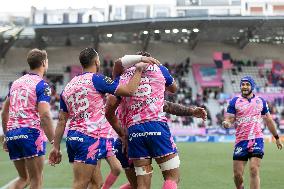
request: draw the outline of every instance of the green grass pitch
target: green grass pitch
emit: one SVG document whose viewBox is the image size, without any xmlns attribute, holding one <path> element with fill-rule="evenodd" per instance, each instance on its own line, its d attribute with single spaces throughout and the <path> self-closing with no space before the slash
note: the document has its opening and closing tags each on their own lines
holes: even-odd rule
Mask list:
<svg viewBox="0 0 284 189">
<path fill-rule="evenodd" d="M 233 143 L 178 143 L 178 147 L 181 161 L 181 178 L 179 188 L 184 189 L 234 189 L 234 186 L 232 178 L 232 157 Z M 284 189 L 284 152 L 277 150 L 275 144 L 269 143 L 265 143 L 265 155 L 261 167 L 261 189 Z M 72 180 L 72 169 L 70 163 L 69 165 L 64 143 L 62 143 L 61 146 L 64 152 L 62 164 L 52 167 L 45 164 L 44 173 L 44 188 L 54 189 L 57 188 L 71 188 Z M 1 150 L 0 153 L 0 189 L 6 184 L 17 176 L 16 171 L 8 157 L 8 154 Z M 152 179 L 152 189 L 158 189 L 162 187 L 163 179 L 159 169 L 154 162 L 154 173 Z M 121 185 L 126 182 L 126 178 L 123 172 L 113 187 L 113 188 L 117 188 Z M 109 168 L 105 161 L 102 162 L 102 172 L 104 177 L 108 174 Z M 246 169 L 245 178 L 245 188 L 248 189 L 249 187 L 248 169 Z M 48 150 L 49 153 L 50 146 Z"/>
</svg>

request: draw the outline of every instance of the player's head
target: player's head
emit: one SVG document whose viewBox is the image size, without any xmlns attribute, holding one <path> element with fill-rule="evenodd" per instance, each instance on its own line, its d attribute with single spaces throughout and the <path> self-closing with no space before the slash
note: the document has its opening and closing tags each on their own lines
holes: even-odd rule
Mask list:
<svg viewBox="0 0 284 189">
<path fill-rule="evenodd" d="M 143 55 L 141 56 L 151 57 L 151 54 L 145 51 L 139 51 L 135 53 L 138 55 Z"/>
<path fill-rule="evenodd" d="M 91 66 L 95 65 L 97 69 L 97 73 L 99 71 L 100 67 L 100 62 L 98 54 L 93 48 L 86 48 L 82 50 L 79 56 L 79 60 L 81 64 L 84 69 L 90 68 Z"/>
<path fill-rule="evenodd" d="M 242 78 L 240 82 L 240 88 L 243 96 L 249 96 L 252 92 L 254 89 L 256 85 L 255 81 L 254 80 L 251 76 L 246 76 Z"/>
<path fill-rule="evenodd" d="M 44 70 L 44 75 L 47 72 L 48 66 L 47 52 L 45 50 L 33 49 L 29 51 L 27 57 L 27 61 L 31 70 L 33 70 L 41 68 Z"/>
</svg>

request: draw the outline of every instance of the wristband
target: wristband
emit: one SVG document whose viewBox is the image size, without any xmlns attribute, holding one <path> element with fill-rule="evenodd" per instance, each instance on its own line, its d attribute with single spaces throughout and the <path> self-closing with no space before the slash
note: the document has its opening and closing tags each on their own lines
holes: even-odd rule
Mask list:
<svg viewBox="0 0 284 189">
<path fill-rule="evenodd" d="M 231 123 L 227 121 L 223 121 L 222 123 L 222 127 L 225 128 L 224 125 L 226 124 L 230 126 L 228 127 L 231 127 Z"/>
<path fill-rule="evenodd" d="M 126 55 L 121 58 L 122 66 L 126 69 L 131 67 L 137 63 L 140 63 L 138 62 L 142 61 L 142 55 Z"/>
<path fill-rule="evenodd" d="M 279 135 L 275 135 L 274 137 L 277 141 L 279 139 Z"/>
</svg>

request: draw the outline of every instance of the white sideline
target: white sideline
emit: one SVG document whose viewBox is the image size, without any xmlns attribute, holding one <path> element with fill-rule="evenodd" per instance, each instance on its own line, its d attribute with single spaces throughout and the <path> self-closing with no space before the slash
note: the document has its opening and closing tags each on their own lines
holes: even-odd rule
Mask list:
<svg viewBox="0 0 284 189">
<path fill-rule="evenodd" d="M 19 178 L 17 177 L 15 178 L 7 183 L 7 184 L 1 187 L 0 188 L 1 189 L 7 189 L 8 186 L 16 180 Z M 48 159 L 47 158 L 44 162 L 44 164 L 47 164 L 48 163 Z M 54 189 L 69 189 L 67 188 L 51 188 Z M 65 151 L 66 151 L 66 148 L 62 149 Z"/>
<path fill-rule="evenodd" d="M 7 184 L 1 187 L 0 189 L 5 189 L 12 183 L 20 177 L 17 177 L 15 178 L 7 183 Z M 44 164 L 47 164 L 48 162 L 47 158 L 44 162 Z"/>
<path fill-rule="evenodd" d="M 5 185 L 0 188 L 1 189 L 5 189 L 12 183 L 19 178 L 17 177 L 15 178 L 9 182 Z"/>
</svg>

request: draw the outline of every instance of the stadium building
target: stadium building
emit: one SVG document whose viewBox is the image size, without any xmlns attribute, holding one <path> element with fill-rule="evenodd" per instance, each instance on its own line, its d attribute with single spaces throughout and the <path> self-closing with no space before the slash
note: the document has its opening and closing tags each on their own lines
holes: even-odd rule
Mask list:
<svg viewBox="0 0 284 189">
<path fill-rule="evenodd" d="M 126 54 L 132 54 L 138 51 L 148 51 L 163 64 L 167 66 L 175 78 L 179 86 L 179 91 L 175 96 L 168 95 L 167 99 L 187 106 L 196 105 L 205 107 L 208 113 L 208 119 L 206 123 L 194 118 L 169 115 L 169 124 L 176 140 L 184 142 L 234 142 L 234 129 L 226 130 L 220 127 L 229 99 L 239 93 L 239 80 L 246 75 L 254 76 L 257 85 L 255 92 L 267 100 L 279 132 L 284 136 L 284 9 L 284 0 L 275 1 L 267 0 L 175 0 L 165 3 L 117 4 L 111 1 L 104 7 L 96 7 L 80 9 L 71 8 L 51 10 L 32 7 L 29 20 L 30 24 L 26 26 L 0 26 L 0 109 L 12 82 L 28 70 L 26 62 L 26 54 L 32 48 L 47 49 L 50 68 L 45 79 L 53 86 L 52 110 L 54 119 L 57 119 L 59 106 L 58 97 L 65 85 L 77 74 L 81 72 L 78 57 L 81 50 L 86 47 L 93 47 L 100 53 L 102 72 L 110 76 L 114 60 Z M 273 140 L 267 128 L 263 127 L 265 137 L 268 142 Z"/>
</svg>

